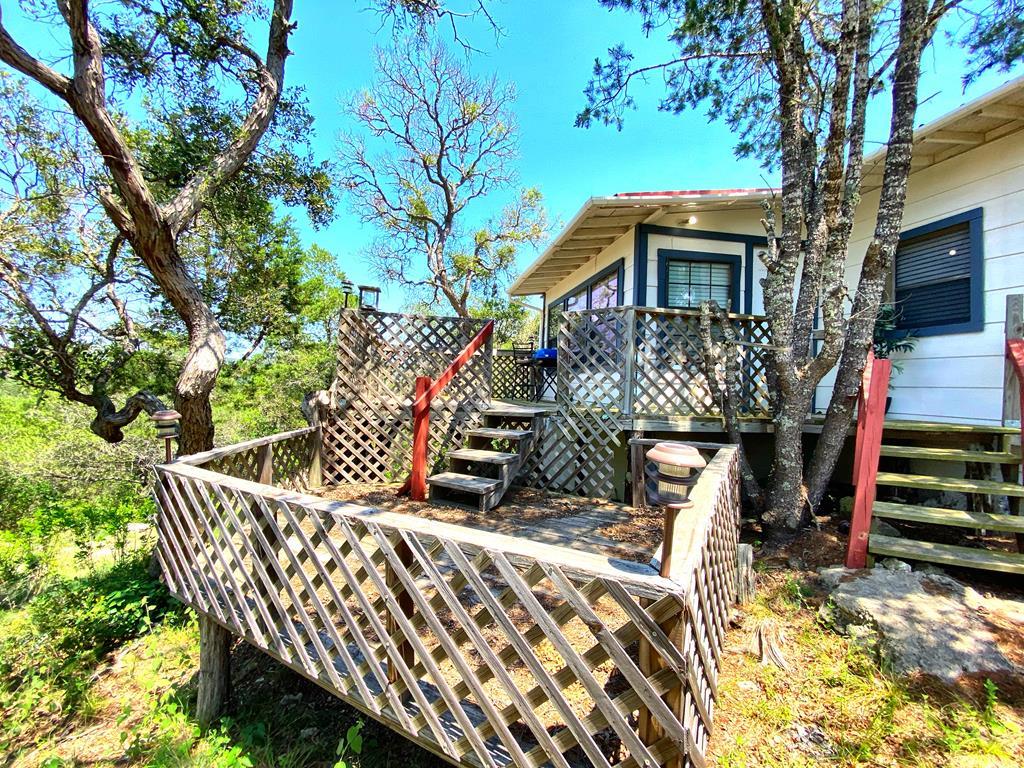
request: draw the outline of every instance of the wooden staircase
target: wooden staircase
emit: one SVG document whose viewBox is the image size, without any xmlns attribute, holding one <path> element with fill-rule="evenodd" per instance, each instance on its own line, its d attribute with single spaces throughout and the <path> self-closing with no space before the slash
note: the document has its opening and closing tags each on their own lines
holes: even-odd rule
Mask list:
<svg viewBox="0 0 1024 768">
<path fill-rule="evenodd" d="M 871 517 L 913 525 L 915 539 L 870 533 L 867 553 L 872 557 L 891 557 L 954 566 L 1024 574 L 1024 517 L 1020 516 L 1024 487 L 1019 481 L 1022 455 L 1011 447 L 1010 437 L 1020 432 L 1015 428 L 988 426 L 886 422 L 876 481 L 879 496 L 896 496 L 901 492 L 888 489 L 948 492 L 965 495 L 967 510 L 923 506 L 896 499 L 874 502 L 871 507 Z M 1010 533 L 1017 535 L 1018 552 L 1014 553 L 923 540 L 947 528 Z M 964 478 L 964 463 L 988 467 L 998 466 L 1002 480 Z M 938 465 L 934 473 L 925 474 L 889 470 L 894 462 L 927 461 Z M 1008 513 L 994 513 L 979 510 L 978 497 L 1006 497 Z"/>
<path fill-rule="evenodd" d="M 449 470 L 426 478 L 430 500 L 476 507 L 481 513 L 495 508 L 501 501 L 526 459 L 536 446 L 546 409 L 500 404 L 493 404 L 481 413 L 482 425 L 467 432 L 466 445 L 447 454 Z"/>
</svg>

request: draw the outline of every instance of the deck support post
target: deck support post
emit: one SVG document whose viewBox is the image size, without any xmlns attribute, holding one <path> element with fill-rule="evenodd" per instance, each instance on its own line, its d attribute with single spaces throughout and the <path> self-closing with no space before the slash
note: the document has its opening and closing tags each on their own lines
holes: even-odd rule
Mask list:
<svg viewBox="0 0 1024 768">
<path fill-rule="evenodd" d="M 231 633 L 205 614 L 199 614 L 200 656 L 198 678 L 198 691 L 196 711 L 197 723 L 204 729 L 211 727 L 224 711 L 230 695 L 231 684 L 230 663 Z"/>
<path fill-rule="evenodd" d="M 885 417 L 885 404 L 891 372 L 891 361 L 887 359 L 876 359 L 870 351 L 862 378 L 862 384 L 859 396 L 855 447 L 854 468 L 855 494 L 845 566 L 849 568 L 863 568 L 867 566 L 868 543 L 872 512 L 876 494 L 876 481 Z"/>
<path fill-rule="evenodd" d="M 386 564 L 385 573 L 385 581 L 388 588 L 392 593 L 397 593 L 397 599 L 401 612 L 407 620 L 414 615 L 414 604 L 412 596 L 407 592 L 389 560 Z M 396 555 L 403 566 L 408 570 L 414 562 L 412 551 L 403 539 L 399 538 L 393 545 Z M 407 668 L 412 669 L 415 665 L 415 654 L 412 646 L 407 640 L 398 644 L 398 653 L 402 662 Z M 399 628 L 399 623 L 389 611 L 386 617 L 386 630 L 390 638 Z M 388 682 L 393 685 L 397 684 L 401 678 L 394 663 L 389 662 L 387 670 Z"/>
</svg>

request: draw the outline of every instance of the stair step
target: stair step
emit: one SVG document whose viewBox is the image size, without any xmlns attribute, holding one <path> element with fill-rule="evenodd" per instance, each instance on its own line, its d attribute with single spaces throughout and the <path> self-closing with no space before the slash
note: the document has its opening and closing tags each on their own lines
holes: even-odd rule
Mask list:
<svg viewBox="0 0 1024 768">
<path fill-rule="evenodd" d="M 878 485 L 919 489 L 1000 495 L 1019 497 L 1024 497 L 1024 485 L 1012 483 L 984 480 L 919 475 L 887 472 L 878 472 L 876 481 Z"/>
<path fill-rule="evenodd" d="M 492 405 L 480 413 L 484 416 L 502 417 L 509 418 L 527 419 L 547 414 L 549 409 L 518 406 Z"/>
<path fill-rule="evenodd" d="M 1013 452 L 983 451 L 975 451 L 964 449 L 881 445 L 881 456 L 898 458 L 969 462 L 1004 464 L 1019 464 L 1023 461 L 1021 455 Z"/>
<path fill-rule="evenodd" d="M 534 433 L 530 430 L 521 430 L 498 428 L 484 427 L 480 427 L 469 430 L 466 434 L 469 436 L 481 437 L 493 439 L 501 439 L 514 441 L 526 439 L 533 437 Z"/>
<path fill-rule="evenodd" d="M 1021 428 L 1000 425 L 982 424 L 970 424 L 892 419 L 884 422 L 884 432 L 891 432 L 909 431 L 918 432 L 969 434 L 973 433 L 986 434 L 1017 435 Z"/>
<path fill-rule="evenodd" d="M 462 448 L 448 453 L 448 458 L 473 462 L 482 463 L 505 465 L 513 463 L 520 459 L 519 454 L 480 449 Z"/>
<path fill-rule="evenodd" d="M 933 563 L 1018 574 L 1024 574 L 1024 555 L 1015 553 L 999 552 L 974 548 L 949 545 L 871 534 L 868 541 L 868 552 L 876 556 L 886 556 L 925 561 Z"/>
<path fill-rule="evenodd" d="M 1007 531 L 1024 533 L 1024 516 L 984 513 L 887 502 L 877 502 L 873 505 L 872 512 L 874 517 L 920 523 L 999 531 Z"/>
<path fill-rule="evenodd" d="M 499 480 L 452 472 L 446 472 L 428 477 L 426 481 L 428 485 L 435 485 L 463 492 L 477 494 L 484 494 L 495 490 L 500 487 L 501 481 Z"/>
</svg>

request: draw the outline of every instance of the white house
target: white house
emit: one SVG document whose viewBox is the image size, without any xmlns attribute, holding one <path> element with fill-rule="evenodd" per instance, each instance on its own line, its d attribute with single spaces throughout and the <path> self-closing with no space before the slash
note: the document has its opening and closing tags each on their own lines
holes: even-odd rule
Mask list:
<svg viewBox="0 0 1024 768">
<path fill-rule="evenodd" d="M 901 326 L 918 337 L 915 350 L 899 359 L 902 370 L 892 384 L 893 404 L 888 418 L 997 424 L 1004 418 L 1003 360 L 1006 295 L 1024 292 L 1024 78 L 1019 78 L 917 130 L 903 229 L 889 293 L 901 310 Z M 756 315 L 764 311 L 760 281 L 765 272 L 757 251 L 767 245 L 760 222 L 762 201 L 773 197 L 777 190 L 754 188 L 623 193 L 589 199 L 542 255 L 522 273 L 509 290 L 513 296 L 543 295 L 545 339 L 549 342 L 557 331 L 559 311 L 624 305 L 686 309 L 712 297 L 735 313 Z M 847 269 L 848 281 L 854 282 L 874 225 L 884 150 L 866 159 L 864 193 L 851 240 Z M 830 381 L 825 380 L 816 399 L 820 407 L 827 402 Z"/>
</svg>

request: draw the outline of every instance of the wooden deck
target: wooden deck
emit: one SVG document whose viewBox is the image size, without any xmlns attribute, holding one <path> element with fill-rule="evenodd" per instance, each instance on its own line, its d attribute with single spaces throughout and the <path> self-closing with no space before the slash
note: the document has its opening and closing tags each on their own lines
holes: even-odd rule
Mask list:
<svg viewBox="0 0 1024 768">
<path fill-rule="evenodd" d="M 318 489 L 317 494 L 326 499 L 343 501 L 476 529 L 520 537 L 540 543 L 572 548 L 605 556 L 649 563 L 655 555 L 662 531 L 663 515 L 657 510 L 636 508 L 614 502 L 561 495 L 527 488 L 513 488 L 499 507 L 486 515 L 468 507 L 413 501 L 396 495 L 399 484 L 334 486 Z"/>
<path fill-rule="evenodd" d="M 526 490 L 492 513 L 397 500 L 394 487 L 323 486 L 324 446 L 315 427 L 233 446 L 157 467 L 158 557 L 169 591 L 196 610 L 389 727 L 452 763 L 499 768 L 703 766 L 717 695 L 717 666 L 735 587 L 739 508 L 738 454 L 733 446 L 719 446 L 691 494 L 695 510 L 679 518 L 671 534 L 672 562 L 660 571 L 661 516 L 609 503 Z"/>
</svg>

